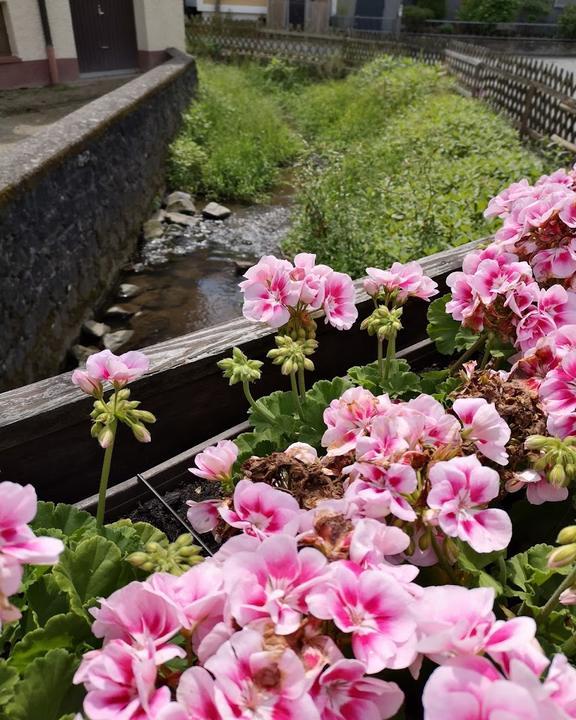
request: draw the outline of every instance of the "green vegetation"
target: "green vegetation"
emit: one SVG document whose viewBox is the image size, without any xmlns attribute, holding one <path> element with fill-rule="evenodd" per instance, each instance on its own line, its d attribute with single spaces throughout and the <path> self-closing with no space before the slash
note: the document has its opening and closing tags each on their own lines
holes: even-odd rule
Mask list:
<svg viewBox="0 0 576 720">
<path fill-rule="evenodd" d="M 297 125 L 315 151 L 302 165 L 294 228 L 285 247 L 288 253 L 306 250 L 317 253 L 320 260 L 359 277 L 369 265 L 385 266 L 395 260 L 406 261 L 475 239 L 490 232 L 482 213 L 490 197 L 509 182 L 525 175 L 535 177 L 543 171 L 543 162 L 521 145 L 517 134 L 507 122 L 476 101 L 455 95 L 450 80 L 437 68 L 423 66 L 414 62 L 382 59 L 343 81 L 307 87 L 292 103 Z"/>
<path fill-rule="evenodd" d="M 169 182 L 172 186 L 217 199 L 234 199 L 247 202 L 257 200 L 272 187 L 278 176 L 278 169 L 295 158 L 300 146 L 299 140 L 283 119 L 279 101 L 270 93 L 264 92 L 260 76 L 253 80 L 252 74 L 241 68 L 205 62 L 200 64 L 200 97 L 185 115 L 183 131 L 173 145 L 169 165 Z"/>
<path fill-rule="evenodd" d="M 568 38 L 576 38 L 576 6 L 573 5 L 566 8 L 561 15 L 559 19 L 559 28 L 561 36 Z"/>
<path fill-rule="evenodd" d="M 545 161 L 524 147 L 511 125 L 477 101 L 459 96 L 443 70 L 401 58 L 382 57 L 344 79 L 312 83 L 304 72 L 277 59 L 266 66 L 228 67 L 207 62 L 201 63 L 202 98 L 187 115 L 185 130 L 173 147 L 171 185 L 219 198 L 252 201 L 272 190 L 283 165 L 296 163 L 296 199 L 293 228 L 284 246 L 287 254 L 303 251 L 316 252 L 320 261 L 359 277 L 369 265 L 385 266 L 395 260 L 406 261 L 475 239 L 491 232 L 482 214 L 489 198 L 508 183 L 523 176 L 535 178 L 545 170 Z"/>
</svg>

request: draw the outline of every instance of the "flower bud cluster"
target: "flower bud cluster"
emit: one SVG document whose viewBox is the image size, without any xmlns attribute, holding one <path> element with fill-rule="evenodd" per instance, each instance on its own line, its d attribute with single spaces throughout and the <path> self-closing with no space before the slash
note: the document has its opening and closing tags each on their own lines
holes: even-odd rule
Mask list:
<svg viewBox="0 0 576 720">
<path fill-rule="evenodd" d="M 314 363 L 307 357 L 314 353 L 318 345 L 317 341 L 313 339 L 303 340 L 295 340 L 288 335 L 278 335 L 275 339 L 277 348 L 269 351 L 267 355 L 275 365 L 280 365 L 282 374 L 289 375 L 299 370 L 303 370 L 314 371 Z"/>
<path fill-rule="evenodd" d="M 163 542 L 148 542 L 143 551 L 135 552 L 127 557 L 127 561 L 136 567 L 150 573 L 157 572 L 164 572 L 179 576 L 198 563 L 202 562 L 201 549 L 193 544 L 193 539 L 191 535 L 186 533 L 178 537 L 173 543 Z"/>
<path fill-rule="evenodd" d="M 238 347 L 234 347 L 232 357 L 223 359 L 217 363 L 218 367 L 223 371 L 223 376 L 229 380 L 229 384 L 233 385 L 237 383 L 248 383 L 258 381 L 261 377 L 261 369 L 263 362 L 249 359 Z"/>
<path fill-rule="evenodd" d="M 113 395 L 107 401 L 98 398 L 94 403 L 94 407 L 91 413 L 92 424 L 91 435 L 99 440 L 101 447 L 106 448 L 114 441 L 115 425 L 118 421 L 128 426 L 137 440 L 144 443 L 150 442 L 151 436 L 145 425 L 156 422 L 156 418 L 151 412 L 139 409 L 140 401 L 130 401 L 130 389 L 124 388 Z"/>
</svg>

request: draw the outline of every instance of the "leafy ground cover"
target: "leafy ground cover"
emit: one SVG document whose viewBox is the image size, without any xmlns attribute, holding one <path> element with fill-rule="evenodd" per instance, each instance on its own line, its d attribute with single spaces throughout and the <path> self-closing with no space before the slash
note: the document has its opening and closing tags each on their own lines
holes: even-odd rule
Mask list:
<svg viewBox="0 0 576 720">
<path fill-rule="evenodd" d="M 316 252 L 320 261 L 358 277 L 366 266 L 414 259 L 489 234 L 492 225 L 481 216 L 483 207 L 498 188 L 517 177 L 537 178 L 547 167 L 548 161 L 523 146 L 516 131 L 502 118 L 477 101 L 457 95 L 453 82 L 442 69 L 404 59 L 383 57 L 343 79 L 312 80 L 301 70 L 277 60 L 266 66 L 249 64 L 239 67 L 200 61 L 201 98 L 187 114 L 185 129 L 173 147 L 170 180 L 173 185 L 224 200 L 256 201 L 273 188 L 282 166 L 296 164 L 296 204 L 293 229 L 284 247 L 289 256 L 301 251 Z"/>
</svg>

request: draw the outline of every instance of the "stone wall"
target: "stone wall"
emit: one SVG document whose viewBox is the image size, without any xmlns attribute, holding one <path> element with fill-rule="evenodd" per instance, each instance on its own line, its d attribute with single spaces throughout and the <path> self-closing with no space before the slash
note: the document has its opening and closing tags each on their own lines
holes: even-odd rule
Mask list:
<svg viewBox="0 0 576 720">
<path fill-rule="evenodd" d="M 155 196 L 163 187 L 167 147 L 179 129 L 182 111 L 189 105 L 197 86 L 196 67 L 191 57 L 172 49 L 169 61 L 71 114 L 30 139 L 20 142 L 1 158 L 0 175 L 0 391 L 52 375 L 60 369 L 66 349 L 74 339 L 87 309 L 97 304 L 135 248 L 141 223 L 148 217 Z"/>
</svg>

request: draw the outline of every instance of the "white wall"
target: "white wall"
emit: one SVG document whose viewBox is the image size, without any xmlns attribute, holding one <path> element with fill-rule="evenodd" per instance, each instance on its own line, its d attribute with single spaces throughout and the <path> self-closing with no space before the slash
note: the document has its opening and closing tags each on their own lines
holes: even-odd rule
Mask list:
<svg viewBox="0 0 576 720">
<path fill-rule="evenodd" d="M 7 0 L 7 21 L 13 53 L 24 61 L 41 60 L 46 58 L 45 43 L 38 6 L 36 0 Z M 57 58 L 73 58 L 77 56 L 70 11 L 69 0 L 50 0 L 47 2 L 48 14 Z"/>
<path fill-rule="evenodd" d="M 183 0 L 134 0 L 134 4 L 138 45 L 140 51 L 158 51 L 173 47 L 185 51 L 186 47 Z"/>
</svg>

